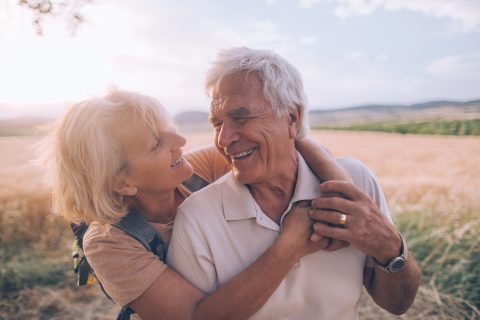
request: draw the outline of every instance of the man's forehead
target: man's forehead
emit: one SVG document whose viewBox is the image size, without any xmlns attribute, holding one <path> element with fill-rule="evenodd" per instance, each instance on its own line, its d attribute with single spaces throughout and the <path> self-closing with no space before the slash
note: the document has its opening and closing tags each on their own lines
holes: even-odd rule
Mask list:
<svg viewBox="0 0 480 320">
<path fill-rule="evenodd" d="M 212 92 L 212 97 L 210 103 L 210 114 L 217 113 L 224 111 L 228 113 L 232 112 L 237 113 L 247 113 L 251 108 L 251 104 L 264 99 L 262 87 L 261 83 L 256 73 L 238 72 L 226 76 L 219 82 Z"/>
<path fill-rule="evenodd" d="M 227 105 L 223 103 L 221 102 L 223 101 L 218 101 L 214 102 L 213 99 L 210 108 L 210 117 L 218 116 L 222 114 L 224 114 L 233 117 L 237 117 L 244 116 L 248 115 L 252 113 L 252 111 L 248 105 Z"/>
</svg>

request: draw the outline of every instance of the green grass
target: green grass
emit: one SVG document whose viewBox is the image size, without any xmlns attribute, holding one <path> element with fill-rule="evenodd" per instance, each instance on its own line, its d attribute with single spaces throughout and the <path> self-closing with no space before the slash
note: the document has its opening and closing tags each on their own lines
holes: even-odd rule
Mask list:
<svg viewBox="0 0 480 320">
<path fill-rule="evenodd" d="M 427 310 L 443 319 L 475 319 L 480 317 L 480 211 L 466 212 L 460 208 L 459 212 L 399 212 L 394 215 L 396 224 L 408 240 L 410 252 L 414 256 L 422 271 L 422 285 L 416 302 L 421 310 Z M 67 225 L 57 217 L 51 215 L 49 208 L 49 196 L 29 193 L 17 193 L 14 201 L 9 197 L 0 202 L 0 297 L 9 297 L 6 301 L 11 304 L 31 288 L 51 288 L 54 292 L 60 283 L 71 283 L 75 277 L 71 267 L 69 245 L 73 237 Z M 382 314 L 374 319 L 382 319 Z M 428 299 L 422 300 L 427 293 Z"/>
<path fill-rule="evenodd" d="M 470 120 L 440 120 L 436 121 L 414 122 L 407 123 L 397 122 L 375 122 L 364 124 L 353 125 L 341 127 L 333 127 L 325 126 L 314 128 L 317 129 L 342 130 L 361 131 L 374 131 L 395 133 L 408 134 L 425 134 L 448 135 L 480 135 L 480 119 L 472 119 Z"/>
<path fill-rule="evenodd" d="M 456 214 L 452 212 L 450 217 L 446 217 L 433 212 L 406 212 L 395 215 L 396 224 L 408 240 L 410 250 L 419 265 L 422 272 L 422 286 L 427 288 L 437 295 L 437 303 L 445 305 L 446 309 L 457 315 L 461 315 L 467 318 L 473 314 L 480 318 L 480 212 L 465 212 Z"/>
<path fill-rule="evenodd" d="M 16 256 L 12 259 L 6 260 L 0 254 L 0 296 L 5 296 L 15 294 L 23 289 L 37 287 L 57 286 L 65 280 L 66 272 L 69 268 L 65 260 L 57 257 L 51 257 L 39 256 L 33 251 L 26 253 L 24 249 L 24 254 L 20 256 Z"/>
</svg>

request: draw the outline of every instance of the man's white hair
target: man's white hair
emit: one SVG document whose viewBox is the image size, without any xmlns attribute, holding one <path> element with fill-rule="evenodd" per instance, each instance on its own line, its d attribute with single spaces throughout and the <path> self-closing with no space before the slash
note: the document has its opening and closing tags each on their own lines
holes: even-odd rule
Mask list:
<svg viewBox="0 0 480 320">
<path fill-rule="evenodd" d="M 255 72 L 258 76 L 263 86 L 263 95 L 271 105 L 277 115 L 286 116 L 291 111 L 295 111 L 297 107 L 301 113 L 300 126 L 295 139 L 302 139 L 309 131 L 307 108 L 307 100 L 304 91 L 301 76 L 297 69 L 281 56 L 269 50 L 256 50 L 244 47 L 236 47 L 220 51 L 212 66 L 207 72 L 205 84 L 205 90 L 210 97 L 223 78 L 237 72 Z"/>
</svg>

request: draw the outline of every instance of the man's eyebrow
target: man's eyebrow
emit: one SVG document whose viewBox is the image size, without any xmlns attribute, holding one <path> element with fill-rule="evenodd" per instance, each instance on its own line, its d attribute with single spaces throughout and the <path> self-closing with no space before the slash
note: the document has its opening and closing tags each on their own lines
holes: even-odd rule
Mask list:
<svg viewBox="0 0 480 320">
<path fill-rule="evenodd" d="M 246 116 L 250 114 L 252 112 L 246 108 L 242 106 L 234 109 L 227 113 L 231 117 L 237 117 Z"/>
</svg>

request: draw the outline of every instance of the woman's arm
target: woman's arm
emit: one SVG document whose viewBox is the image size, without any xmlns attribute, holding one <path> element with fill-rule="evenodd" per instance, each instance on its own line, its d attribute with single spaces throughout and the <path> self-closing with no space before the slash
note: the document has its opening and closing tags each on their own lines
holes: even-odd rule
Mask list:
<svg viewBox="0 0 480 320">
<path fill-rule="evenodd" d="M 310 168 L 322 182 L 329 180 L 342 180 L 351 181 L 351 179 L 340 165 L 336 161 L 332 153 L 324 146 L 320 144 L 310 137 L 307 137 L 301 140 L 296 140 L 295 144 L 297 149 L 305 160 Z"/>
<path fill-rule="evenodd" d="M 326 247 L 328 243 L 324 241 L 315 244 L 309 241 L 312 221 L 308 218 L 308 208 L 293 208 L 283 224 L 283 231 L 272 246 L 257 260 L 245 270 L 210 295 L 206 296 L 199 290 L 194 287 L 186 280 L 172 269 L 165 270 L 156 280 L 152 286 L 129 305 L 144 319 L 244 319 L 250 317 L 265 303 L 297 261 L 303 256 Z"/>
<path fill-rule="evenodd" d="M 306 137 L 301 140 L 296 140 L 296 147 L 307 163 L 310 168 L 322 182 L 329 180 L 343 180 L 351 182 L 351 178 L 347 174 L 343 168 L 337 163 L 332 153 L 324 146 L 320 144 L 310 137 Z M 323 241 L 327 240 L 330 242 L 325 250 L 330 251 L 335 251 L 349 245 L 348 242 L 323 236 L 318 233 L 314 233 L 311 237 L 311 242 Z M 322 197 L 327 197 L 334 196 L 333 194 L 323 194 Z"/>
</svg>

